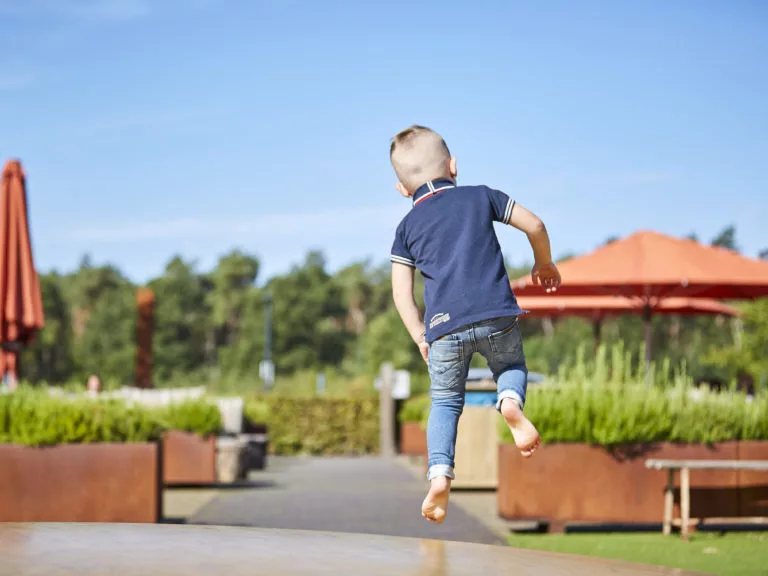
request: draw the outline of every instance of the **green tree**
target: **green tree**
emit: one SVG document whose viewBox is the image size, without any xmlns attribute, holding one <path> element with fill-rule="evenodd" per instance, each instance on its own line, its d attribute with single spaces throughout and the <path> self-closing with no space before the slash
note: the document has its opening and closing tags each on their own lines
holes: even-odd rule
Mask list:
<svg viewBox="0 0 768 576">
<path fill-rule="evenodd" d="M 274 339 L 274 356 L 277 370 L 288 371 L 341 364 L 349 335 L 345 328 L 346 311 L 343 300 L 342 290 L 325 270 L 325 261 L 321 252 L 309 252 L 303 264 L 295 267 L 288 274 L 273 278 L 266 286 L 273 299 Z"/>
<path fill-rule="evenodd" d="M 32 382 L 46 381 L 51 382 L 62 382 L 70 378 L 74 369 L 73 346 L 73 337 L 70 306 L 64 295 L 61 277 L 55 272 L 40 275 L 40 284 L 45 320 L 45 324 L 32 345 L 25 350 L 22 357 L 22 378 Z"/>
<path fill-rule="evenodd" d="M 210 275 L 211 288 L 208 294 L 209 305 L 211 309 L 213 325 L 216 331 L 216 344 L 222 346 L 227 346 L 235 340 L 243 313 L 248 297 L 249 290 L 253 288 L 259 271 L 259 260 L 255 257 L 235 250 L 220 259 L 216 268 Z"/>
<path fill-rule="evenodd" d="M 737 377 L 739 373 L 746 373 L 752 376 L 758 384 L 768 382 L 768 298 L 762 298 L 756 301 L 740 304 L 742 315 L 740 319 L 741 326 L 736 327 L 733 344 L 726 347 L 714 345 L 710 346 L 705 358 L 705 363 L 725 370 L 727 376 L 731 378 Z"/>
<path fill-rule="evenodd" d="M 731 225 L 725 228 L 711 241 L 711 245 L 720 247 L 735 251 L 740 251 L 736 242 L 736 227 Z"/>
<path fill-rule="evenodd" d="M 71 303 L 71 314 L 75 338 L 79 340 L 82 336 L 92 310 L 103 294 L 112 290 L 119 289 L 128 283 L 118 269 L 111 265 L 99 266 L 93 266 L 90 256 L 86 255 L 82 259 L 78 270 L 62 279 L 65 296 Z"/>
<path fill-rule="evenodd" d="M 91 307 L 81 340 L 78 344 L 79 362 L 83 379 L 92 374 L 97 375 L 106 383 L 111 381 L 123 385 L 130 385 L 134 384 L 136 353 L 136 321 L 137 311 L 134 288 L 127 282 L 120 286 L 104 291 Z"/>
<path fill-rule="evenodd" d="M 367 369 L 370 374 L 377 374 L 383 362 L 392 362 L 396 369 L 414 371 L 425 370 L 425 365 L 417 347 L 412 340 L 397 311 L 394 307 L 373 319 L 366 330 L 363 343 Z"/>
<path fill-rule="evenodd" d="M 244 376 L 250 375 L 254 377 L 259 376 L 258 367 L 260 362 L 264 357 L 264 334 L 265 330 L 264 317 L 264 292 L 253 287 L 247 292 L 245 304 L 239 330 L 234 342 L 229 347 L 224 347 L 219 350 L 220 364 L 224 368 L 224 372 L 229 375 Z"/>
<path fill-rule="evenodd" d="M 192 264 L 186 263 L 179 257 L 175 257 L 167 264 L 164 274 L 148 284 L 155 294 L 155 324 L 153 338 L 153 372 L 157 381 L 169 380 L 176 374 L 188 374 L 198 370 L 204 365 L 206 338 L 210 322 L 210 311 L 207 307 L 203 285 Z"/>
</svg>

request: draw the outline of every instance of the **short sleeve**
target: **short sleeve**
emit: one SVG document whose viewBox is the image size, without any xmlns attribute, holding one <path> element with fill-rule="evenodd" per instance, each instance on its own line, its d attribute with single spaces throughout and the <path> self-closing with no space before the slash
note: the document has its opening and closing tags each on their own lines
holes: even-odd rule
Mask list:
<svg viewBox="0 0 768 576">
<path fill-rule="evenodd" d="M 405 244 L 404 233 L 402 226 L 399 226 L 396 232 L 391 252 L 391 260 L 392 262 L 406 265 L 415 268 L 415 260 Z"/>
<path fill-rule="evenodd" d="M 509 222 L 515 202 L 506 193 L 490 188 L 486 188 L 492 209 L 494 220 L 507 224 Z"/>
</svg>

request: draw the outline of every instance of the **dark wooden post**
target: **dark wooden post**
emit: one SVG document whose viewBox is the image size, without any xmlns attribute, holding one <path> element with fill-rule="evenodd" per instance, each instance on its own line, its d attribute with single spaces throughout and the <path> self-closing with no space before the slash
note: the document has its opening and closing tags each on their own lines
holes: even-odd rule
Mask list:
<svg viewBox="0 0 768 576">
<path fill-rule="evenodd" d="M 153 362 L 152 353 L 152 337 L 154 325 L 154 308 L 155 298 L 152 290 L 146 288 L 142 288 L 137 291 L 138 320 L 137 323 L 137 358 L 135 379 L 137 387 L 144 388 L 153 388 L 152 371 L 152 366 Z"/>
</svg>

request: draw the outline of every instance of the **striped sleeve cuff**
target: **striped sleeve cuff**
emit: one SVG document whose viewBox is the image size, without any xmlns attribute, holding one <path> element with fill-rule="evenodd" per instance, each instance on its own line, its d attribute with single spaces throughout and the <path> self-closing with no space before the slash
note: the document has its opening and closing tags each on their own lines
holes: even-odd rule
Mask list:
<svg viewBox="0 0 768 576">
<path fill-rule="evenodd" d="M 391 257 L 391 261 L 394 263 L 402 264 L 410 267 L 415 268 L 415 262 L 407 258 L 392 254 Z"/>
<path fill-rule="evenodd" d="M 512 214 L 513 208 L 515 204 L 514 200 L 510 199 L 507 204 L 504 214 L 503 221 L 503 223 L 508 224 Z"/>
</svg>

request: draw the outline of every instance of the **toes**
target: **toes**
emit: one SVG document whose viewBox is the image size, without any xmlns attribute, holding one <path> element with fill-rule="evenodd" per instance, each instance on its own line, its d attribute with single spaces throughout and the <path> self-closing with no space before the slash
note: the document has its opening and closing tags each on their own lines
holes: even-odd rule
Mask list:
<svg viewBox="0 0 768 576">
<path fill-rule="evenodd" d="M 521 448 L 521 454 L 527 458 L 533 455 L 540 445 L 542 440 L 538 439 L 536 441 L 528 446 Z"/>
</svg>

